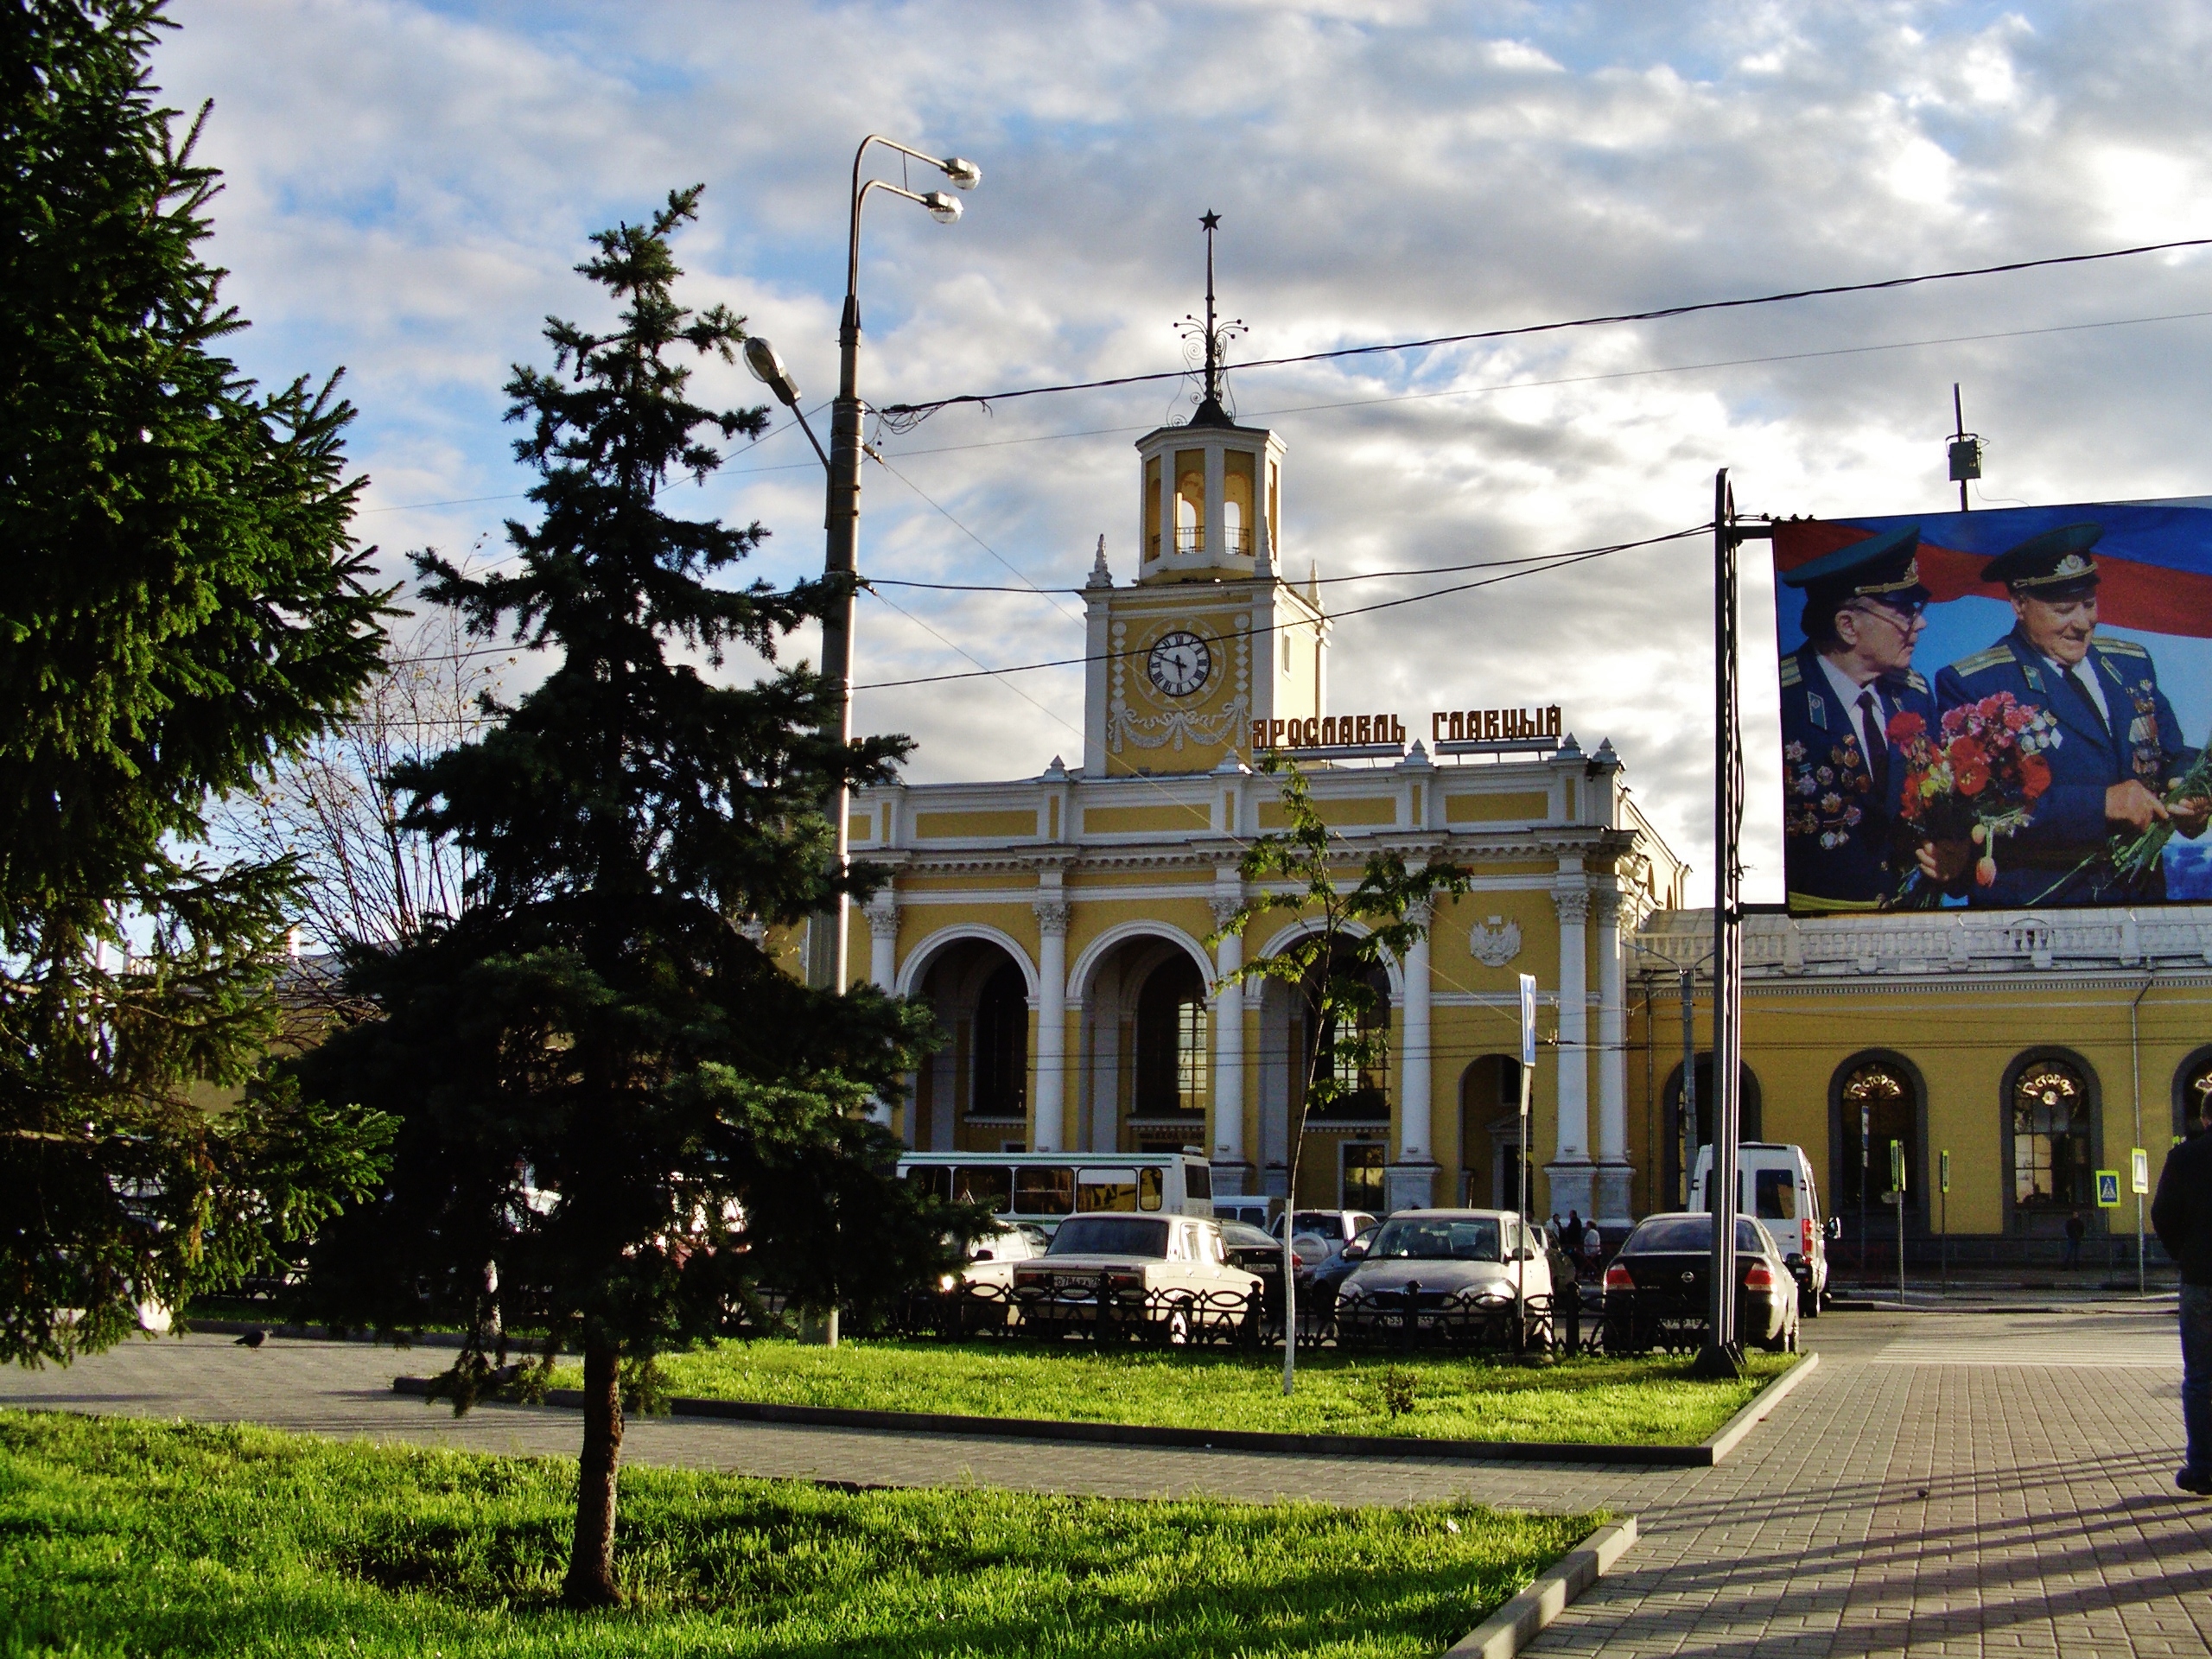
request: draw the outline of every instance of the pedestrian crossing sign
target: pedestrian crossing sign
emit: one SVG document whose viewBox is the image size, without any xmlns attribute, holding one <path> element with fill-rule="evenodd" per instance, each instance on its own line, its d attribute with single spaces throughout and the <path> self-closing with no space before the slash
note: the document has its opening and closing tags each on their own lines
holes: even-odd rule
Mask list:
<svg viewBox="0 0 2212 1659">
<path fill-rule="evenodd" d="M 2120 1175 L 2118 1170 L 2097 1170 L 2095 1173 L 2097 1206 L 2101 1208 L 2118 1208 L 2120 1204 Z"/>
<path fill-rule="evenodd" d="M 2147 1149 L 2138 1147 L 2132 1150 L 2131 1187 L 2133 1193 L 2139 1195 L 2148 1195 L 2151 1191 L 2149 1174 Z"/>
</svg>

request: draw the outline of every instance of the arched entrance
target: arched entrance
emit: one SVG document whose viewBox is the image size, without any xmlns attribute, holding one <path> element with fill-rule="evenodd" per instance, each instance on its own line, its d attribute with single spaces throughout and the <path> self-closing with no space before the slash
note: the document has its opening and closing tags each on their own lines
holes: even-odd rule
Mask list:
<svg viewBox="0 0 2212 1659">
<path fill-rule="evenodd" d="M 1338 1098 L 1309 1116 L 1295 1190 L 1299 1205 L 1379 1210 L 1383 1200 L 1383 1172 L 1389 1160 L 1389 1080 L 1387 1065 L 1359 1063 L 1351 1044 L 1334 1045 L 1319 1059 L 1338 1084 Z M 1268 979 L 1260 990 L 1260 1151 L 1262 1192 L 1281 1197 L 1290 1192 L 1288 1161 L 1291 1125 L 1303 1102 L 1321 1037 L 1317 1014 L 1319 973 L 1302 988 Z M 1366 979 L 1378 999 L 1366 1022 L 1369 1037 L 1388 1040 L 1393 1001 L 1389 974 L 1378 967 Z M 1286 941 L 1280 938 L 1265 945 L 1268 951 L 1279 950 Z"/>
<path fill-rule="evenodd" d="M 923 1065 L 917 1076 L 907 1128 L 909 1145 L 932 1150 L 1000 1151 L 1027 1145 L 1029 1096 L 1031 1012 L 1028 976 L 1010 950 L 990 938 L 963 937 L 950 939 L 930 953 L 912 978 L 912 994 L 929 1004 L 947 1039 Z"/>
<path fill-rule="evenodd" d="M 1522 1068 L 1516 1056 L 1493 1054 L 1478 1058 L 1463 1072 L 1460 1091 L 1461 1201 L 1471 1207 L 1520 1208 L 1520 1173 L 1516 1165 L 1525 1166 L 1530 1203 L 1538 1192 L 1536 1162 L 1522 1146 L 1519 1109 Z"/>
<path fill-rule="evenodd" d="M 1681 1089 L 1682 1068 L 1678 1063 L 1670 1072 L 1663 1091 L 1662 1134 L 1663 1187 L 1654 1201 L 1655 1210 L 1676 1210 L 1686 1201 Z M 1713 1141 L 1714 1096 L 1713 1057 L 1709 1051 L 1694 1057 L 1695 1148 L 1708 1146 Z M 1739 1142 L 1762 1139 L 1763 1115 L 1762 1095 L 1758 1079 L 1748 1065 L 1739 1065 Z"/>
<path fill-rule="evenodd" d="M 2063 1235 L 2067 1217 L 2079 1213 L 2093 1231 L 2101 1226 L 2094 1193 L 2095 1147 L 2098 1143 L 2098 1103 L 2095 1073 L 2079 1056 L 2064 1050 L 2044 1049 L 2022 1053 L 2006 1071 L 2005 1091 L 2008 1211 L 2013 1232 L 2041 1236 Z"/>
<path fill-rule="evenodd" d="M 1837 1068 L 1831 1083 L 1829 1203 L 1834 1213 L 1855 1212 L 1862 1207 L 1886 1217 L 1894 1187 L 1891 1143 L 1903 1146 L 1905 1176 L 1904 1200 L 1909 1216 L 1923 1214 L 1926 1185 L 1923 1155 L 1926 1096 L 1916 1069 L 1901 1056 L 1886 1051 L 1869 1051 L 1852 1057 Z"/>
<path fill-rule="evenodd" d="M 1109 944 L 1078 964 L 1071 992 L 1083 1004 L 1080 1071 L 1072 1145 L 1098 1152 L 1206 1148 L 1212 1088 L 1211 994 L 1201 953 L 1183 938 L 1138 931 Z"/>
</svg>

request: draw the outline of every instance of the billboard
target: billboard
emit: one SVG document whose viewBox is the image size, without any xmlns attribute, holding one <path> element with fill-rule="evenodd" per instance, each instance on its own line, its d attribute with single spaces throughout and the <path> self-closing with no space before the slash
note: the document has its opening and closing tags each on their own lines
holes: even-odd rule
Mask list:
<svg viewBox="0 0 2212 1659">
<path fill-rule="evenodd" d="M 1777 523 L 1772 543 L 1780 652 L 1785 880 L 1792 912 L 2125 906 L 2212 899 L 2212 497 Z"/>
</svg>

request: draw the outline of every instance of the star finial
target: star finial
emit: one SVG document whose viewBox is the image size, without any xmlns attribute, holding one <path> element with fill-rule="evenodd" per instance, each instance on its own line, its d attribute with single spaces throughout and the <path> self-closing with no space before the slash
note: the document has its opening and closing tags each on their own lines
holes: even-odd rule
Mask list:
<svg viewBox="0 0 2212 1659">
<path fill-rule="evenodd" d="M 1203 228 L 1211 231 L 1217 228 L 1220 221 L 1220 215 L 1216 212 L 1210 210 L 1201 216 L 1200 223 Z"/>
</svg>

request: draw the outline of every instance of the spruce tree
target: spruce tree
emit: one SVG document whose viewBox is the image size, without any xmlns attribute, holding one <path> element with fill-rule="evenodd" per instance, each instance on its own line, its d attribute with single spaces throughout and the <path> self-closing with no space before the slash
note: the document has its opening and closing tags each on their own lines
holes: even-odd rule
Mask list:
<svg viewBox="0 0 2212 1659">
<path fill-rule="evenodd" d="M 469 576 L 431 553 L 417 559 L 429 595 L 459 608 L 473 631 L 554 654 L 550 672 L 475 741 L 395 772 L 414 827 L 456 840 L 474 862 L 461 915 L 385 950 L 357 952 L 352 982 L 384 1016 L 333 1039 L 302 1063 L 311 1096 L 404 1116 L 389 1189 L 324 1235 L 311 1286 L 322 1310 L 391 1327 L 453 1319 L 475 1334 L 444 1384 L 463 1408 L 487 1372 L 499 1332 L 525 1319 L 548 1332 L 541 1357 L 580 1346 L 588 1397 L 569 1599 L 584 1606 L 617 1599 L 612 1552 L 624 1383 L 662 1351 L 711 1335 L 769 1286 L 807 1306 L 875 1310 L 943 1263 L 945 1217 L 890 1175 L 898 1145 L 866 1112 L 916 1061 L 925 1020 L 863 987 L 843 997 L 800 985 L 759 942 L 762 927 L 795 924 L 835 893 L 823 803 L 839 778 L 857 787 L 888 778 L 907 741 L 822 736 L 835 688 L 803 666 L 728 685 L 700 671 L 740 645 L 772 664 L 780 641 L 845 596 L 824 580 L 784 590 L 731 576 L 764 532 L 675 516 L 664 493 L 720 465 L 716 443 L 762 429 L 762 410 L 715 410 L 688 400 L 693 363 L 734 357 L 743 321 L 720 306 L 694 315 L 676 303 L 671 236 L 694 215 L 698 189 L 674 193 L 647 224 L 601 232 L 582 273 L 620 308 L 607 334 L 551 319 L 552 372 L 518 367 L 509 385 L 518 459 L 537 471 L 535 525 L 511 524 L 512 569 Z"/>
<path fill-rule="evenodd" d="M 305 1109 L 280 1090 L 230 1103 L 254 1067 L 279 1023 L 271 982 L 283 962 L 291 874 L 285 867 L 213 861 L 203 843 L 210 798 L 245 787 L 332 724 L 377 663 L 380 602 L 347 531 L 358 484 L 342 481 L 346 404 L 302 380 L 264 394 L 216 349 L 245 323 L 219 298 L 219 272 L 200 257 L 216 183 L 149 80 L 148 55 L 162 20 L 158 0 L 6 0 L 0 18 L 0 536 L 7 575 L 0 586 L 0 1357 L 32 1364 L 101 1348 L 141 1328 L 141 1310 L 236 1282 L 367 1177 L 375 1122 Z"/>
</svg>

